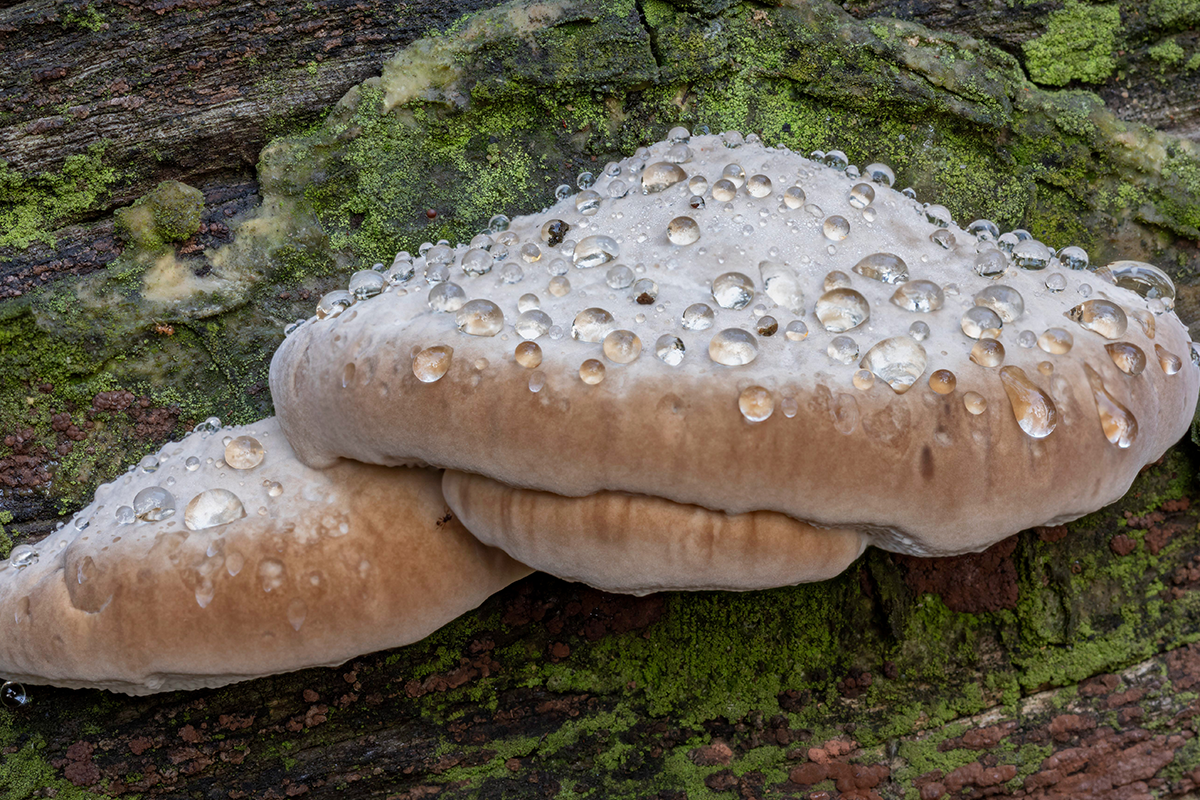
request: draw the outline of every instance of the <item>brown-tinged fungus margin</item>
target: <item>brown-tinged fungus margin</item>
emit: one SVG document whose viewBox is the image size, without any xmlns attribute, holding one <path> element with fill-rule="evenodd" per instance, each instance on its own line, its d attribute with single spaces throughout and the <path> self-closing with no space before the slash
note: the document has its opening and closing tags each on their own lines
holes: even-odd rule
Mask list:
<svg viewBox="0 0 1200 800">
<path fill-rule="evenodd" d="M 94 501 L 55 533 L 35 545 L 19 545 L 0 566 L 0 607 L 5 633 L 0 639 L 0 674 L 5 680 L 76 688 L 91 687 L 137 695 L 171 690 L 205 688 L 308 667 L 338 665 L 355 656 L 419 640 L 531 570 L 471 536 L 446 510 L 438 471 L 343 462 L 326 470 L 312 470 L 298 461 L 273 417 L 235 429 L 207 424 L 98 490 Z"/>
<path fill-rule="evenodd" d="M 815 558 L 808 580 L 835 574 L 858 552 L 857 536 L 885 549 L 926 556 L 973 552 L 1026 527 L 1069 521 L 1121 497 L 1141 467 L 1156 459 L 1188 430 L 1200 378 L 1187 331 L 1172 311 L 1175 290 L 1166 274 L 1148 264 L 1121 262 L 1097 269 L 1077 246 L 1055 252 L 1023 231 L 1001 232 L 987 219 L 960 227 L 945 208 L 893 189 L 894 175 L 883 163 L 856 168 L 837 150 L 808 158 L 736 133 L 693 136 L 677 128 L 664 140 L 604 169 L 594 184 L 537 215 L 499 219 L 468 244 L 431 243 L 321 299 L 316 317 L 294 327 L 272 361 L 271 387 L 282 425 L 302 461 L 323 468 L 344 457 L 384 465 L 418 463 L 447 468 L 446 500 L 477 537 L 510 549 L 533 566 L 610 587 L 614 563 L 635 571 L 623 587 L 674 585 L 680 550 L 706 546 L 716 564 L 728 532 L 757 530 L 725 516 L 770 512 L 798 520 L 794 545 Z M 545 509 L 530 491 L 580 499 Z M 638 565 L 623 557 L 631 537 L 642 537 Z M 762 564 L 780 556 L 767 547 Z M 682 507 L 663 514 L 664 500 Z"/>
</svg>

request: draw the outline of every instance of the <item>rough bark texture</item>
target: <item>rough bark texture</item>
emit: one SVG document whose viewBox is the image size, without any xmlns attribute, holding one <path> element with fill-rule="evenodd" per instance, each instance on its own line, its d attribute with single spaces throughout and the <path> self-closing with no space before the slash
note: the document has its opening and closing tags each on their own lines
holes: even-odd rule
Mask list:
<svg viewBox="0 0 1200 800">
<path fill-rule="evenodd" d="M 884 160 L 925 200 L 947 204 L 959 220 L 988 216 L 1005 228 L 1024 227 L 1054 247 L 1081 243 L 1098 262 L 1119 254 L 1153 260 L 1176 276 L 1184 322 L 1200 319 L 1195 291 L 1200 225 L 1200 160 L 1192 143 L 1121 121 L 1142 121 L 1195 135 L 1195 2 L 984 4 L 795 1 L 781 8 L 715 0 L 556 3 L 456 22 L 445 37 L 413 43 L 400 59 L 407 74 L 425 77 L 392 113 L 379 113 L 385 85 L 367 80 L 325 117 L 322 111 L 425 31 L 443 27 L 480 4 L 18 3 L 0 9 L 0 156 L 0 375 L 0 514 L 9 538 L 33 539 L 129 463 L 209 414 L 241 422 L 270 412 L 264 369 L 285 322 L 310 314 L 316 299 L 355 270 L 427 240 L 470 236 L 492 215 L 545 205 L 555 185 L 661 136 L 673 124 L 739 128 L 800 150 L 842 148 L 854 163 Z M 870 552 L 837 581 L 769 592 L 619 598 L 536 575 L 421 644 L 347 664 L 214 691 L 142 699 L 29 687 L 32 702 L 0 711 L 0 796 L 323 797 L 1112 797 L 1188 796 L 1200 782 L 1200 747 L 1194 730 L 1200 672 L 1200 514 L 1193 507 L 1196 449 L 1185 442 L 1145 472 L 1122 502 L 1065 528 L 1028 531 L 977 556 L 927 561 Z M 193 221 L 186 190 L 149 191 L 164 178 L 199 186 L 205 204 Z M 166 274 L 180 291 L 153 290 L 146 276 Z"/>
</svg>

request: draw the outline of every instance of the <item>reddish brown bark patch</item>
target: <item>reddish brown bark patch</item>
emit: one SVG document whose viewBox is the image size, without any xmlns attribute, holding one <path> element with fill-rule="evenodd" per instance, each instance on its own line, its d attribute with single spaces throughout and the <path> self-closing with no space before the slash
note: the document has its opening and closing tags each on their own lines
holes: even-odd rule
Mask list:
<svg viewBox="0 0 1200 800">
<path fill-rule="evenodd" d="M 905 582 L 915 594 L 937 594 L 952 611 L 968 613 L 992 612 L 1004 609 L 1015 609 L 1018 597 L 1017 573 L 1012 558 L 1018 539 L 1014 536 L 999 542 L 981 553 L 945 558 L 920 558 L 896 554 L 893 558 L 905 568 Z"/>
</svg>

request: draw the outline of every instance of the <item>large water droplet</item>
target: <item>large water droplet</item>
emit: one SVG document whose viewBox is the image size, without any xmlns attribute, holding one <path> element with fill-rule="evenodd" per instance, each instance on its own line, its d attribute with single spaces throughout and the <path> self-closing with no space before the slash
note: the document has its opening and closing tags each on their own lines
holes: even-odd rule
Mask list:
<svg viewBox="0 0 1200 800">
<path fill-rule="evenodd" d="M 611 313 L 601 308 L 588 308 L 578 313 L 572 323 L 571 332 L 571 338 L 585 342 L 600 343 L 615 328 L 615 321 Z"/>
<path fill-rule="evenodd" d="M 977 416 L 982 414 L 987 410 L 988 404 L 986 398 L 974 391 L 969 391 L 963 394 L 963 401 L 965 409 L 971 414 Z"/>
<path fill-rule="evenodd" d="M 843 364 L 849 364 L 859 357 L 859 347 L 856 341 L 852 338 L 848 336 L 838 336 L 833 338 L 827 348 L 827 355 L 834 361 Z"/>
<path fill-rule="evenodd" d="M 458 311 L 466 302 L 466 295 L 464 290 L 458 285 L 452 282 L 437 283 L 430 291 L 427 300 L 429 306 L 433 311 L 445 313 Z"/>
<path fill-rule="evenodd" d="M 1117 367 L 1127 375 L 1136 376 L 1143 371 L 1147 363 L 1144 351 L 1136 345 L 1128 342 L 1118 342 L 1105 345 L 1106 350 Z"/>
<path fill-rule="evenodd" d="M 931 281 L 918 279 L 908 281 L 899 286 L 890 299 L 893 304 L 905 310 L 912 312 L 926 313 L 936 311 L 944 305 L 944 294 L 940 286 Z"/>
<path fill-rule="evenodd" d="M 226 462 L 231 468 L 241 470 L 251 469 L 259 465 L 265 457 L 265 450 L 261 443 L 254 437 L 246 435 L 242 435 L 235 438 L 225 447 L 224 456 Z"/>
<path fill-rule="evenodd" d="M 352 275 L 349 284 L 349 291 L 359 301 L 366 300 L 381 293 L 386 283 L 384 276 L 372 270 L 359 270 Z"/>
<path fill-rule="evenodd" d="M 1057 426 L 1058 411 L 1051 397 L 1028 378 L 1022 369 L 1013 365 L 1000 368 L 1000 378 L 1007 394 L 1017 423 L 1026 434 L 1037 439 L 1046 438 Z"/>
<path fill-rule="evenodd" d="M 1037 340 L 1038 347 L 1045 352 L 1057 355 L 1067 354 L 1073 347 L 1073 337 L 1069 332 L 1059 328 L 1051 328 L 1042 333 Z"/>
<path fill-rule="evenodd" d="M 962 331 L 969 337 L 973 339 L 980 339 L 992 332 L 999 331 L 1003 325 L 1001 318 L 991 309 L 981 306 L 974 306 L 966 311 L 963 315 L 960 323 Z"/>
<path fill-rule="evenodd" d="M 974 363 L 984 367 L 993 368 L 999 366 L 1003 363 L 1005 355 L 1005 349 L 999 341 L 989 338 L 982 338 L 976 342 L 970 353 L 970 360 Z"/>
<path fill-rule="evenodd" d="M 1084 368 L 1096 403 L 1102 429 L 1107 439 L 1113 444 L 1122 449 L 1130 447 L 1137 437 L 1138 427 L 1136 419 L 1130 411 L 1113 397 L 1104 386 L 1102 378 L 1089 364 L 1085 363 Z"/>
<path fill-rule="evenodd" d="M 764 421 L 772 415 L 775 403 L 771 392 L 760 386 L 749 386 L 740 393 L 738 400 L 739 409 L 746 420 L 752 423 L 756 423 Z"/>
<path fill-rule="evenodd" d="M 1021 268 L 1029 270 L 1038 270 L 1045 269 L 1053 256 L 1052 252 L 1045 244 L 1035 239 L 1030 238 L 1019 241 L 1012 247 L 1012 255 L 1014 263 Z"/>
<path fill-rule="evenodd" d="M 761 174 L 755 174 L 746 181 L 747 193 L 754 198 L 760 199 L 769 196 L 772 190 L 772 183 L 768 176 Z"/>
<path fill-rule="evenodd" d="M 581 379 L 585 384 L 592 385 L 598 384 L 605 379 L 606 369 L 603 363 L 596 359 L 588 359 L 583 362 L 579 369 L 579 374 Z"/>
<path fill-rule="evenodd" d="M 469 335 L 485 337 L 495 336 L 503 329 L 504 323 L 503 313 L 499 306 L 490 300 L 482 299 L 476 299 L 465 303 L 456 313 L 455 319 L 458 330 Z"/>
<path fill-rule="evenodd" d="M 747 331 L 736 328 L 724 329 L 716 334 L 710 342 L 709 349 L 710 358 L 717 363 L 728 366 L 737 366 L 747 364 L 753 361 L 759 352 L 756 338 Z"/>
<path fill-rule="evenodd" d="M 993 247 L 987 247 L 978 253 L 975 258 L 974 269 L 981 277 L 997 278 L 1005 272 L 1009 265 L 1008 259 L 1002 251 Z"/>
<path fill-rule="evenodd" d="M 1165 310 L 1173 308 L 1176 300 L 1176 290 L 1173 282 L 1167 274 L 1156 266 L 1144 262 L 1129 260 L 1122 260 L 1110 264 L 1097 270 L 1096 274 L 1120 287 L 1134 292 L 1148 300 L 1159 300 Z"/>
<path fill-rule="evenodd" d="M 850 234 L 850 222 L 843 217 L 838 215 L 828 217 L 822 224 L 822 231 L 825 237 L 832 241 L 842 241 Z"/>
<path fill-rule="evenodd" d="M 629 288 L 634 283 L 635 277 L 634 273 L 629 267 L 622 265 L 617 265 L 608 270 L 606 277 L 606 283 L 610 288 L 618 290 Z"/>
<path fill-rule="evenodd" d="M 1087 268 L 1089 264 L 1089 258 L 1087 253 L 1083 248 L 1076 246 L 1067 246 L 1058 252 L 1058 258 L 1061 264 L 1068 269 L 1075 270 L 1083 270 Z"/>
<path fill-rule="evenodd" d="M 30 566 L 37 563 L 39 559 L 39 553 L 32 545 L 22 544 L 12 548 L 8 561 L 12 567 L 19 570 Z"/>
<path fill-rule="evenodd" d="M 737 187 L 732 181 L 726 178 L 723 178 L 716 181 L 712 187 L 712 195 L 714 199 L 720 202 L 727 202 L 731 201 L 736 197 Z"/>
<path fill-rule="evenodd" d="M 890 284 L 901 283 L 909 279 L 908 267 L 902 258 L 892 253 L 879 252 L 867 256 L 862 259 L 853 267 L 853 271 L 865 277 Z"/>
<path fill-rule="evenodd" d="M 925 371 L 927 364 L 927 354 L 922 346 L 909 337 L 903 336 L 882 340 L 870 348 L 862 359 L 860 366 L 868 370 L 886 383 L 898 394 L 903 394 L 916 382 Z"/>
<path fill-rule="evenodd" d="M 945 395 L 950 393 L 955 390 L 957 382 L 956 376 L 949 370 L 945 369 L 940 369 L 931 373 L 929 380 L 929 386 L 936 394 Z"/>
<path fill-rule="evenodd" d="M 717 304 L 723 308 L 738 310 L 742 309 L 749 305 L 754 296 L 754 283 L 748 276 L 738 272 L 730 272 L 720 275 L 714 279 L 712 285 L 712 295 Z"/>
<path fill-rule="evenodd" d="M 792 186 L 784 191 L 783 201 L 785 206 L 790 209 L 797 209 L 802 207 L 806 201 L 806 195 L 803 189 L 798 186 Z"/>
<path fill-rule="evenodd" d="M 668 223 L 667 232 L 667 238 L 674 245 L 686 246 L 695 243 L 700 238 L 701 232 L 700 227 L 695 220 L 687 216 L 681 216 L 673 219 Z"/>
<path fill-rule="evenodd" d="M 1117 339 L 1125 333 L 1128 323 L 1126 314 L 1121 307 L 1110 301 L 1102 299 L 1087 300 L 1066 312 L 1066 316 L 1079 324 L 1084 328 L 1095 332 L 1109 339 Z"/>
<path fill-rule="evenodd" d="M 847 288 L 837 288 L 826 292 L 817 300 L 815 312 L 823 327 L 828 331 L 838 333 L 854 328 L 868 320 L 870 311 L 866 299 L 857 291 Z"/>
<path fill-rule="evenodd" d="M 353 305 L 355 298 L 346 290 L 335 290 L 322 296 L 316 308 L 316 316 L 320 319 L 330 318 L 338 316 Z"/>
<path fill-rule="evenodd" d="M 162 487 L 152 486 L 141 490 L 134 498 L 133 506 L 136 516 L 140 519 L 151 522 L 164 520 L 172 516 L 176 511 L 174 498 L 171 493 Z"/>
<path fill-rule="evenodd" d="M 631 293 L 631 297 L 637 304 L 644 305 L 651 305 L 657 300 L 659 289 L 658 285 L 653 279 L 644 278 L 635 282 Z"/>
<path fill-rule="evenodd" d="M 869 183 L 860 183 L 853 186 L 848 197 L 849 204 L 856 209 L 862 209 L 872 204 L 876 196 L 874 188 Z"/>
<path fill-rule="evenodd" d="M 423 383 L 430 383 L 435 382 L 445 375 L 449 369 L 452 361 L 453 348 L 445 345 L 436 345 L 419 351 L 413 358 L 412 369 L 414 376 Z"/>
<path fill-rule="evenodd" d="M 185 508 L 184 519 L 185 526 L 190 530 L 197 531 L 224 525 L 247 516 L 242 503 L 234 492 L 219 488 L 204 491 L 192 498 Z"/>
<path fill-rule="evenodd" d="M 975 305 L 991 309 L 996 313 L 1005 324 L 1012 323 L 1021 317 L 1024 311 L 1024 300 L 1018 291 L 1008 286 L 996 284 L 985 288 L 976 294 L 974 298 Z"/>
<path fill-rule="evenodd" d="M 796 273 L 791 269 L 781 264 L 771 261 L 763 261 L 758 265 L 765 293 L 771 300 L 792 313 L 798 315 L 803 313 L 804 296 Z"/>
<path fill-rule="evenodd" d="M 669 334 L 664 334 L 657 339 L 655 347 L 655 354 L 663 362 L 671 366 L 677 366 L 683 361 L 686 350 L 684 343 L 679 338 Z"/>
<path fill-rule="evenodd" d="M 939 228 L 947 228 L 953 221 L 951 213 L 945 206 L 938 204 L 929 204 L 924 209 L 924 213 L 927 221 Z"/>
<path fill-rule="evenodd" d="M 687 175 L 683 169 L 676 164 L 667 162 L 657 162 L 647 166 L 642 172 L 641 180 L 643 194 L 659 193 L 676 184 L 686 179 Z"/>
<path fill-rule="evenodd" d="M 525 341 L 516 346 L 514 354 L 514 358 L 519 365 L 527 369 L 534 369 L 540 365 L 543 359 L 543 355 L 541 347 L 537 343 L 530 341 Z"/>
<path fill-rule="evenodd" d="M 517 319 L 514 328 L 518 335 L 527 340 L 533 340 L 547 334 L 553 324 L 551 317 L 540 309 L 533 309 L 521 313 Z"/>
<path fill-rule="evenodd" d="M 1177 356 L 1171 353 L 1156 343 L 1154 347 L 1157 358 L 1165 374 L 1170 375 L 1175 375 L 1182 369 L 1182 360 Z"/>
<path fill-rule="evenodd" d="M 264 592 L 270 592 L 280 588 L 286 583 L 286 571 L 282 563 L 273 559 L 264 559 L 259 563 L 258 574 Z"/>
<path fill-rule="evenodd" d="M 689 306 L 683 313 L 682 318 L 682 324 L 685 329 L 692 330 L 705 330 L 712 326 L 715 317 L 712 309 L 707 305 L 703 303 L 697 303 Z"/>
<path fill-rule="evenodd" d="M 642 343 L 638 336 L 629 330 L 614 330 L 607 334 L 603 341 L 603 351 L 605 356 L 614 363 L 625 364 L 631 363 L 639 357 L 642 349 Z"/>
<path fill-rule="evenodd" d="M 619 246 L 613 238 L 603 235 L 594 235 L 583 238 L 576 244 L 572 257 L 574 265 L 578 268 L 583 269 L 593 268 L 614 260 L 619 257 Z"/>
</svg>

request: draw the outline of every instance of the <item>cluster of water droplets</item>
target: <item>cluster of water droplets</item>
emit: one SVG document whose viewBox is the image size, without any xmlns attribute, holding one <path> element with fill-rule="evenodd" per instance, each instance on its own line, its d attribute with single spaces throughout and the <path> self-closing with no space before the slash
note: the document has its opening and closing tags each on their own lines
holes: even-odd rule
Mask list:
<svg viewBox="0 0 1200 800">
<path fill-rule="evenodd" d="M 558 203 L 539 216 L 511 219 L 499 214 L 470 243 L 426 242 L 415 255 L 400 251 L 391 264 L 353 273 L 349 288 L 324 295 L 317 307 L 317 319 L 353 319 L 355 304 L 382 295 L 397 299 L 407 315 L 446 315 L 461 336 L 501 339 L 510 361 L 528 371 L 528 389 L 538 393 L 547 384 L 548 343 L 577 359 L 572 368 L 584 386 L 597 387 L 648 359 L 679 370 L 700 358 L 717 367 L 742 368 L 768 353 L 782 376 L 807 371 L 817 379 L 843 380 L 856 391 L 905 393 L 923 382 L 934 396 L 960 395 L 964 409 L 973 416 L 987 411 L 989 387 L 1000 383 L 1021 429 L 1036 439 L 1051 434 L 1058 419 L 1052 394 L 1037 383 L 1054 375 L 1055 358 L 1071 354 L 1077 336 L 1102 336 L 1115 367 L 1132 379 L 1143 373 L 1157 317 L 1172 310 L 1176 293 L 1169 276 L 1153 265 L 1127 260 L 1096 268 L 1080 246 L 1052 249 L 1022 229 L 1004 232 L 983 218 L 959 228 L 944 205 L 918 202 L 914 190 L 895 191 L 895 172 L 880 162 L 858 169 L 841 151 L 813 152 L 807 159 L 732 131 L 713 137 L 675 127 L 664 141 L 578 178 L 579 191 L 559 186 Z M 1099 371 L 1089 366 L 1088 378 L 1106 436 L 1124 448 L 1137 436 L 1132 413 L 1114 399 Z M 423 384 L 439 381 L 455 363 L 454 338 L 413 349 L 412 372 Z M 793 395 L 755 384 L 739 389 L 736 406 L 750 423 L 764 421 L 774 413 L 776 394 L 784 411 L 796 405 Z M 1154 342 L 1155 360 L 1167 376 L 1182 370 L 1183 359 Z M 1035 319 L 1025 311 L 1030 301 L 1044 309 L 1049 297 L 1060 310 L 1056 318 Z M 1141 301 L 1125 307 L 1116 289 L 1130 290 Z M 1025 351 L 1041 352 L 1035 375 Z"/>
</svg>

